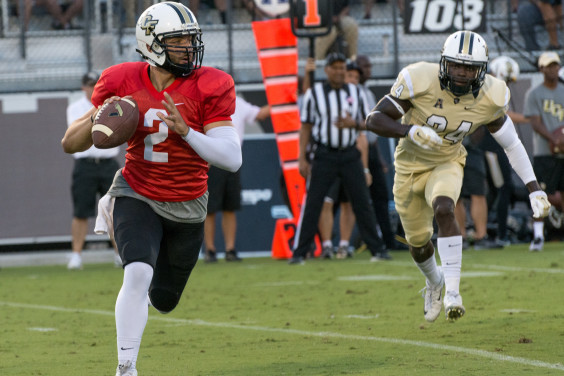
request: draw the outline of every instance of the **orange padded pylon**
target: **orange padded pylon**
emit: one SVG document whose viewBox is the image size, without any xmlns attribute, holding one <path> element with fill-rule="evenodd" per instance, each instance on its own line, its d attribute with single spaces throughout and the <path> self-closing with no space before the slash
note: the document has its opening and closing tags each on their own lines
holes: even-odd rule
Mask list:
<svg viewBox="0 0 564 376">
<path fill-rule="evenodd" d="M 272 248 L 272 257 L 277 258 L 287 258 L 292 256 L 290 238 L 293 239 L 293 233 L 288 237 L 288 226 L 293 225 L 293 232 L 299 216 L 301 205 L 305 192 L 305 179 L 299 174 L 298 165 L 300 119 L 297 104 L 297 81 L 298 65 L 297 38 L 292 32 L 289 18 L 262 21 L 256 21 L 252 23 L 267 99 L 271 109 L 271 118 L 277 141 L 281 163 L 290 202 L 290 209 L 293 215 L 293 219 L 281 219 L 277 221 Z"/>
</svg>

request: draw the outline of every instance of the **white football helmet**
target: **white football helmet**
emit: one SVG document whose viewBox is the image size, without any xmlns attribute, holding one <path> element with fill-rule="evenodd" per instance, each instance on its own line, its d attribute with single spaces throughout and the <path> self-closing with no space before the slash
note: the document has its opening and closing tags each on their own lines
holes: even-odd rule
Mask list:
<svg viewBox="0 0 564 376">
<path fill-rule="evenodd" d="M 439 77 L 442 88 L 450 90 L 454 95 L 459 96 L 471 93 L 476 97 L 484 81 L 488 63 L 488 49 L 485 41 L 479 34 L 469 31 L 459 31 L 450 35 L 445 42 L 441 54 Z M 468 80 L 467 85 L 456 85 L 448 71 L 448 63 L 450 62 L 478 67 L 475 78 Z"/>
<path fill-rule="evenodd" d="M 492 60 L 490 64 L 490 68 L 491 74 L 499 79 L 503 80 L 508 83 L 509 82 L 515 81 L 518 79 L 520 72 L 519 64 L 515 60 L 510 57 L 506 56 L 498 56 Z"/>
<path fill-rule="evenodd" d="M 136 25 L 136 37 L 138 44 L 137 52 L 151 65 L 161 67 L 176 76 L 187 76 L 195 69 L 200 68 L 203 59 L 204 45 L 201 39 L 202 32 L 194 15 L 186 6 L 175 2 L 161 2 L 146 9 L 139 18 Z M 192 36 L 192 46 L 188 47 L 171 46 L 166 44 L 166 37 Z M 177 64 L 170 60 L 169 51 L 178 51 L 184 49 L 189 57 L 187 64 Z"/>
</svg>

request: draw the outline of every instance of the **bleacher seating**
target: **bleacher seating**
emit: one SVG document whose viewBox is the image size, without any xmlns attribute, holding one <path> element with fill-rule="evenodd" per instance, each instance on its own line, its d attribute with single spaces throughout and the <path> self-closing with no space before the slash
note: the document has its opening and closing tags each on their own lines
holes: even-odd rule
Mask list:
<svg viewBox="0 0 564 376">
<path fill-rule="evenodd" d="M 78 89 L 81 74 L 88 70 L 101 70 L 115 63 L 138 60 L 134 28 L 119 29 L 119 18 L 114 14 L 105 14 L 96 6 L 93 12 L 94 26 L 88 39 L 83 29 L 57 31 L 37 29 L 41 23 L 30 23 L 30 30 L 24 35 L 20 30 L 17 16 L 7 7 L 8 0 L 0 0 L 2 4 L 2 36 L 0 40 L 0 92 L 59 90 Z M 353 2 L 352 13 L 359 22 L 359 53 L 369 56 L 373 64 L 372 74 L 375 79 L 394 78 L 402 66 L 419 60 L 438 61 L 441 46 L 447 34 L 404 34 L 401 17 L 397 17 L 397 26 L 395 34 L 390 4 L 376 4 L 379 8 L 373 11 L 374 18 L 362 21 L 362 6 L 358 0 Z M 206 45 L 204 64 L 229 70 L 229 61 L 232 65 L 234 77 L 238 83 L 262 82 L 249 15 L 245 10 L 237 9 L 233 13 L 235 22 L 230 33 L 226 25 L 207 23 L 217 18 L 203 13 L 200 17 Z M 519 53 L 511 50 L 505 43 L 496 41 L 492 26 L 505 30 L 512 29 L 514 40 L 520 41 L 514 15 L 510 15 L 511 23 L 507 25 L 507 13 L 501 8 L 498 12 L 490 13 L 487 18 L 488 30 L 484 35 L 489 45 L 492 58 L 502 53 L 514 57 L 522 66 L 522 71 L 526 72 L 534 69 Z M 301 71 L 308 53 L 309 40 L 301 38 L 298 43 Z M 233 59 L 229 60 L 229 43 L 231 39 Z M 323 74 L 321 61 L 318 73 Z M 33 17 L 50 17 L 45 14 Z M 500 7 L 504 2 L 496 2 Z M 94 1 L 98 6 L 101 1 Z M 108 30 L 103 30 L 101 23 Z M 78 20 L 80 26 L 84 21 Z"/>
</svg>

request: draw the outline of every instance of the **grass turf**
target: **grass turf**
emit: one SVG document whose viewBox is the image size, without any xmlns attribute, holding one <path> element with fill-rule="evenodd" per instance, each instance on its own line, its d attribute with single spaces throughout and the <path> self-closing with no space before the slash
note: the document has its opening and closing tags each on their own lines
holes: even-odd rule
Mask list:
<svg viewBox="0 0 564 376">
<path fill-rule="evenodd" d="M 178 307 L 170 315 L 161 315 L 151 307 L 138 361 L 139 375 L 227 375 L 231 376 L 274 375 L 563 375 L 564 303 L 561 298 L 564 281 L 564 248 L 561 243 L 546 243 L 544 252 L 530 253 L 527 245 L 516 245 L 498 251 L 464 251 L 461 290 L 467 315 L 455 323 L 445 321 L 443 312 L 435 323 L 427 323 L 422 316 L 423 300 L 418 292 L 424 285 L 424 279 L 406 252 L 393 252 L 394 261 L 370 263 L 366 252 L 346 260 L 312 260 L 303 265 L 288 266 L 284 260 L 246 259 L 240 263 L 197 264 Z M 117 364 L 113 311 L 123 272 L 108 265 L 86 265 L 83 271 L 67 271 L 64 266 L 10 268 L 0 270 L 0 375 L 113 375 Z"/>
</svg>

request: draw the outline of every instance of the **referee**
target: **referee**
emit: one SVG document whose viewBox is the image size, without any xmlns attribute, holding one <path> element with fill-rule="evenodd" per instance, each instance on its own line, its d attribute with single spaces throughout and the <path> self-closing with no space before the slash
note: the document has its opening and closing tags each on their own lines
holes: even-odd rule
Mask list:
<svg viewBox="0 0 564 376">
<path fill-rule="evenodd" d="M 300 174 L 308 180 L 307 197 L 301 213 L 295 238 L 293 256 L 290 260 L 289 264 L 302 264 L 318 230 L 318 223 L 324 198 L 335 179 L 340 177 L 345 190 L 349 197 L 356 217 L 361 236 L 367 245 L 373 256 L 383 256 L 383 244 L 377 233 L 375 215 L 371 205 L 360 153 L 356 146 L 356 141 L 358 134 L 357 128 L 363 123 L 367 113 L 366 98 L 356 85 L 345 83 L 346 65 L 346 57 L 340 53 L 331 53 L 326 57 L 325 72 L 328 79 L 324 82 L 318 82 L 306 91 L 301 108 L 301 118 L 299 164 Z M 316 146 L 313 160 L 309 163 L 306 156 L 307 145 L 311 142 Z M 342 126 L 351 128 L 342 130 Z"/>
</svg>

